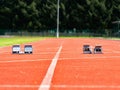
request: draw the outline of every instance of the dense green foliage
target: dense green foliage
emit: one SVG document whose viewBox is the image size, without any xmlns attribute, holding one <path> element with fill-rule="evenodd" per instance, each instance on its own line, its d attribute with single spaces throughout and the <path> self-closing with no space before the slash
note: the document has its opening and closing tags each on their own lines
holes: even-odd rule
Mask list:
<svg viewBox="0 0 120 90">
<path fill-rule="evenodd" d="M 103 30 L 111 28 L 112 24 L 112 22 L 120 19 L 120 0 L 60 0 L 60 30 L 71 29 L 75 28 L 78 30 L 86 29 L 95 30 L 94 32 L 99 32 L 99 30 Z M 15 31 L 18 30 L 37 31 L 48 29 L 56 29 L 56 25 L 57 9 L 57 0 L 0 0 L 0 29 L 11 29 Z"/>
</svg>

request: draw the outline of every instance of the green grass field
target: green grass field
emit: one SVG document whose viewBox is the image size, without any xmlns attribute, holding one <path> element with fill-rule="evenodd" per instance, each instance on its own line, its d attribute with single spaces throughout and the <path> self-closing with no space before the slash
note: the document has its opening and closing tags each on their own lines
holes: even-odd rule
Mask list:
<svg viewBox="0 0 120 90">
<path fill-rule="evenodd" d="M 37 36 L 33 37 L 27 36 L 18 37 L 20 36 L 15 36 L 13 37 L 0 37 L 0 47 L 5 46 L 9 46 L 15 44 L 22 44 L 30 42 L 33 42 L 41 40 L 48 38 L 50 38 L 52 37 L 41 37 Z M 62 38 L 96 38 L 94 37 L 59 37 Z M 120 38 L 107 38 L 101 37 L 101 38 L 115 40 L 120 40 Z M 54 38 L 53 36 L 52 39 L 53 38 Z M 99 38 L 98 36 L 97 38 Z"/>
<path fill-rule="evenodd" d="M 0 37 L 0 47 L 3 46 L 7 46 L 15 44 L 22 44 L 30 42 L 33 42 L 45 39 L 45 37 L 10 37 L 8 38 L 4 37 Z"/>
</svg>

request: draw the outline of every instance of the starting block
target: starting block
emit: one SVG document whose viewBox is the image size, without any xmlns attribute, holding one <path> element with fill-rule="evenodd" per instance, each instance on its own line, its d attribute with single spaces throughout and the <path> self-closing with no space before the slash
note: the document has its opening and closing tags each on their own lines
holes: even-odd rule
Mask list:
<svg viewBox="0 0 120 90">
<path fill-rule="evenodd" d="M 15 54 L 19 54 L 21 49 L 20 50 L 20 45 L 13 45 L 12 48 L 12 53 Z"/>
<path fill-rule="evenodd" d="M 101 54 L 102 52 L 102 46 L 95 46 L 94 50 L 94 54 Z"/>
<path fill-rule="evenodd" d="M 90 46 L 91 45 L 83 45 L 83 53 L 86 54 L 91 54 L 92 52 Z"/>
<path fill-rule="evenodd" d="M 32 45 L 25 45 L 24 48 L 24 53 L 27 54 L 32 54 L 33 52 L 33 50 Z"/>
</svg>

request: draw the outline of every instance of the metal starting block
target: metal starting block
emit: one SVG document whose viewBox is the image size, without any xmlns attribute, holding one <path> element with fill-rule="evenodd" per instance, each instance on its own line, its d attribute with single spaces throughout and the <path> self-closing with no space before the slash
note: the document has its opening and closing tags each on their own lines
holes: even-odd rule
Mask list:
<svg viewBox="0 0 120 90">
<path fill-rule="evenodd" d="M 24 53 L 27 54 L 32 54 L 33 52 L 33 50 L 32 45 L 25 45 L 24 48 Z"/>
<path fill-rule="evenodd" d="M 20 45 L 13 45 L 12 48 L 12 53 L 15 54 L 19 54 L 20 52 Z"/>
<path fill-rule="evenodd" d="M 95 46 L 94 51 L 95 54 L 101 54 L 102 52 L 102 46 Z"/>
<path fill-rule="evenodd" d="M 91 45 L 83 45 L 83 53 L 86 54 L 91 54 L 92 52 L 90 46 Z"/>
</svg>

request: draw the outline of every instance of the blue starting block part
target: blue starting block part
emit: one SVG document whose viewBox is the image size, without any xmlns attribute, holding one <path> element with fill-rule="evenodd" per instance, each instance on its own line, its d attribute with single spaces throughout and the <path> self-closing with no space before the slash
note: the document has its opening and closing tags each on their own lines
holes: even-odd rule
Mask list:
<svg viewBox="0 0 120 90">
<path fill-rule="evenodd" d="M 24 48 L 24 53 L 27 54 L 32 54 L 33 52 L 33 50 L 32 45 L 25 45 Z"/>
<path fill-rule="evenodd" d="M 90 45 L 83 45 L 83 53 L 86 54 L 92 54 L 92 49 L 91 51 Z"/>
<path fill-rule="evenodd" d="M 102 46 L 95 46 L 94 50 L 94 54 L 102 54 Z"/>
<path fill-rule="evenodd" d="M 12 53 L 15 54 L 19 54 L 21 49 L 20 50 L 20 45 L 13 45 L 12 48 Z"/>
</svg>

